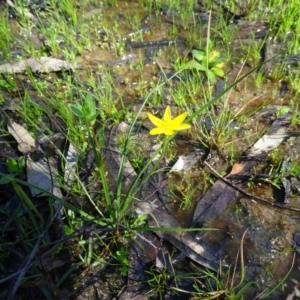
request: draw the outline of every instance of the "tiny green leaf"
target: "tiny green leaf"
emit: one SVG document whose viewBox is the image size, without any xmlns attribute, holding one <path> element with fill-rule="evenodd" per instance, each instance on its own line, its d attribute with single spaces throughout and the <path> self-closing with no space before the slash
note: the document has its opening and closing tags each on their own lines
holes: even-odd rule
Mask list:
<svg viewBox="0 0 300 300">
<path fill-rule="evenodd" d="M 216 76 L 220 77 L 224 77 L 225 74 L 223 69 L 217 68 L 218 67 L 214 67 L 212 68 L 211 69 L 211 70 Z"/>
<path fill-rule="evenodd" d="M 19 170 L 18 162 L 15 160 L 11 158 L 9 158 L 6 160 L 8 171 L 11 173 L 17 173 Z"/>
<path fill-rule="evenodd" d="M 209 63 L 210 66 L 213 67 L 219 64 L 224 63 L 224 59 L 223 58 L 220 58 L 216 59 L 210 62 Z"/>
<path fill-rule="evenodd" d="M 192 60 L 186 63 L 181 67 L 184 69 L 194 69 L 198 66 L 196 65 L 201 65 L 197 62 L 198 61 Z"/>
<path fill-rule="evenodd" d="M 84 105 L 87 110 L 85 111 L 88 122 L 89 122 L 93 125 L 97 117 L 96 106 L 94 101 L 93 100 L 91 92 L 86 95 L 85 101 L 85 105 Z"/>
<path fill-rule="evenodd" d="M 206 55 L 205 51 L 201 50 L 192 50 L 192 54 L 193 58 L 194 58 L 199 61 L 202 61 L 206 56 Z"/>
<path fill-rule="evenodd" d="M 10 183 L 10 179 L 4 175 L 5 176 L 1 176 L 0 179 L 0 185 L 5 184 L 6 184 Z"/>
<path fill-rule="evenodd" d="M 96 109 L 95 102 L 93 101 L 91 93 L 88 93 L 85 99 L 85 102 L 88 106 L 90 110 L 90 114 L 96 114 Z"/>
<path fill-rule="evenodd" d="M 206 73 L 207 78 L 210 83 L 214 83 L 216 80 L 216 75 L 211 70 L 207 69 L 206 69 L 205 73 Z"/>
<path fill-rule="evenodd" d="M 69 107 L 72 112 L 72 113 L 81 118 L 85 117 L 84 116 L 84 114 L 82 110 L 82 106 L 77 104 L 76 105 L 70 104 L 69 103 Z"/>
<path fill-rule="evenodd" d="M 278 116 L 282 116 L 280 115 L 290 112 L 290 108 L 288 107 L 282 107 L 277 111 L 276 115 Z"/>
<path fill-rule="evenodd" d="M 90 108 L 87 103 L 84 103 L 82 110 L 82 112 L 84 115 L 84 116 L 88 118 L 88 117 L 90 114 Z"/>
<path fill-rule="evenodd" d="M 198 70 L 199 71 L 206 71 L 207 69 L 204 65 L 198 64 L 197 63 L 194 67 L 194 69 Z"/>
<path fill-rule="evenodd" d="M 21 156 L 18 160 L 18 166 L 19 170 L 25 168 L 26 166 L 26 160 L 24 156 Z"/>
<path fill-rule="evenodd" d="M 199 71 L 205 71 L 206 69 L 207 68 L 203 65 L 194 60 L 187 62 L 183 67 L 183 68 L 192 70 L 195 69 Z"/>
</svg>

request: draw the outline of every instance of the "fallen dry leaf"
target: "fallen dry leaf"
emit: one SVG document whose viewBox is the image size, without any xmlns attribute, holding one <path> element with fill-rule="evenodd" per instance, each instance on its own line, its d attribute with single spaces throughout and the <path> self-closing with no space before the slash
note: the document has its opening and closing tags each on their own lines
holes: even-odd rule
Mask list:
<svg viewBox="0 0 300 300">
<path fill-rule="evenodd" d="M 20 152 L 25 153 L 31 152 L 32 150 L 36 148 L 36 143 L 34 139 L 33 138 L 24 127 L 20 125 L 13 121 L 9 121 L 8 124 L 8 131 L 15 139 L 19 145 L 18 149 L 19 149 Z"/>
<path fill-rule="evenodd" d="M 55 72 L 63 70 L 68 70 L 73 69 L 73 65 L 69 62 L 62 60 L 54 58 L 48 57 L 42 57 L 38 59 L 34 58 L 31 58 L 11 63 L 7 63 L 2 65 L 0 65 L 0 73 L 7 73 L 12 74 L 17 73 L 21 73 L 25 72 L 27 68 L 30 68 L 33 73 L 38 72 L 44 73 Z"/>
<path fill-rule="evenodd" d="M 38 197 L 47 196 L 48 194 L 43 192 L 42 189 L 46 192 L 50 193 L 57 197 L 61 199 L 62 195 L 58 181 L 58 173 L 56 169 L 49 163 L 40 160 L 36 162 L 29 158 L 26 160 L 27 180 L 30 186 L 31 193 L 33 197 Z"/>
</svg>

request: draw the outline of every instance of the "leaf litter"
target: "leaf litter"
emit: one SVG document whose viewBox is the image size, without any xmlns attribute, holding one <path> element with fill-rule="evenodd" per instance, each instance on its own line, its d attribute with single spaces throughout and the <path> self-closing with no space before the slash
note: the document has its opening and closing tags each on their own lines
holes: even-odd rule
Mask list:
<svg viewBox="0 0 300 300">
<path fill-rule="evenodd" d="M 38 72 L 43 73 L 56 72 L 64 70 L 73 70 L 74 66 L 69 62 L 60 59 L 48 57 L 41 57 L 38 59 L 34 58 L 30 58 L 25 60 L 21 60 L 16 62 L 10 63 L 8 63 L 0 65 L 0 73 L 4 73 L 13 74 L 22 73 L 26 72 L 27 69 L 30 69 L 33 73 L 37 73 Z"/>
<path fill-rule="evenodd" d="M 201 237 L 196 236 L 189 232 L 165 232 L 152 232 L 149 236 L 139 235 L 142 240 L 148 240 L 148 246 L 150 240 L 157 239 L 158 243 L 154 248 L 151 244 L 148 250 L 152 255 L 149 261 L 160 261 L 156 265 L 170 269 L 170 263 L 160 263 L 164 260 L 167 261 L 169 256 L 168 251 L 165 250 L 161 240 L 167 240 L 191 259 L 211 269 L 217 269 L 221 256 L 217 254 L 215 250 L 205 244 L 209 240 Z M 60 190 L 56 192 L 61 193 L 58 182 L 54 180 L 57 175 L 57 163 L 54 161 L 49 163 L 45 161 L 39 155 L 34 157 L 34 152 L 38 152 L 42 156 L 43 154 L 38 145 L 25 128 L 15 123 L 11 128 L 9 132 L 13 135 L 18 143 L 18 148 L 26 157 L 28 154 L 27 164 L 27 181 L 28 179 L 28 169 L 36 173 L 34 181 L 38 187 L 39 178 L 46 187 L 39 187 L 45 189 L 48 193 L 53 194 L 55 189 Z M 182 228 L 180 223 L 176 220 L 165 201 L 168 193 L 164 190 L 165 186 L 157 185 L 165 180 L 165 176 L 159 175 L 151 179 L 151 183 L 154 187 L 146 189 L 143 194 L 147 196 L 146 204 L 150 204 L 151 209 L 147 211 L 148 218 L 151 225 L 155 228 L 158 224 L 162 227 Z M 200 215 L 200 222 L 205 222 L 210 218 L 219 217 L 236 194 L 237 190 L 220 180 L 215 183 L 207 193 L 209 205 L 213 207 L 212 212 L 204 217 L 197 206 L 194 217 L 199 222 Z M 40 72 L 52 72 L 74 68 L 68 62 L 50 58 L 43 57 L 39 59 L 28 59 L 9 64 L 4 64 L 0 66 L 0 73 L 24 73 L 29 67 L 33 73 Z M 252 148 L 252 157 L 254 161 L 261 152 L 266 152 L 282 143 L 286 137 L 286 128 L 280 128 L 281 132 L 278 138 L 269 133 L 258 140 Z M 69 189 L 73 179 L 74 171 L 77 165 L 76 151 L 71 144 L 68 153 L 65 158 L 67 162 L 65 167 L 64 180 L 65 186 Z M 172 171 L 180 173 L 181 171 L 185 177 L 186 175 L 182 170 L 192 170 L 192 167 L 199 163 L 199 159 L 189 155 L 187 156 L 180 156 Z M 114 157 L 107 157 L 107 161 L 115 161 L 107 166 L 114 173 L 119 168 L 122 154 L 115 143 L 107 148 L 108 155 L 114 155 Z M 226 178 L 232 176 L 245 175 L 245 171 L 250 172 L 252 168 L 261 158 L 254 163 L 247 161 L 237 162 L 233 167 L 232 171 Z M 123 186 L 126 190 L 137 174 L 127 159 L 125 163 L 126 175 L 122 178 L 127 181 Z M 139 268 L 137 261 L 138 256 L 146 253 L 144 248 L 142 251 L 134 252 L 131 247 L 132 259 L 132 264 L 137 270 L 137 274 L 143 278 L 145 274 Z M 205 210 L 205 202 L 203 199 L 199 203 L 200 210 Z M 167 253 L 165 258 L 161 258 L 161 252 Z M 129 281 L 129 286 L 133 287 L 134 281 Z M 35 169 L 35 164 L 42 162 L 40 166 Z M 158 196 L 153 200 L 152 194 Z M 223 223 L 224 227 L 228 226 L 228 223 Z M 140 265 L 145 265 L 142 260 Z M 41 192 L 37 190 L 35 195 Z M 200 240 L 205 243 L 196 242 Z M 163 204 L 159 201 L 163 199 Z M 42 174 L 46 176 L 37 176 Z"/>
<path fill-rule="evenodd" d="M 45 150 L 53 140 L 55 148 L 62 150 L 62 139 L 65 138 L 61 135 L 55 135 L 41 139 L 35 140 L 25 128 L 13 121 L 9 120 L 8 125 L 8 132 L 14 137 L 18 144 L 18 150 L 27 156 L 26 165 L 27 181 L 29 185 L 32 197 L 42 197 L 52 195 L 59 199 L 63 198 L 60 187 L 60 184 L 58 180 L 59 175 L 58 172 L 57 163 L 53 164 L 54 160 L 49 159 L 49 157 L 54 156 L 55 153 L 50 154 L 49 151 L 43 152 L 41 144 Z M 71 184 L 74 179 L 75 170 L 77 162 L 77 155 L 74 147 L 70 142 L 68 149 L 65 160 L 66 159 L 64 179 L 64 184 L 70 189 Z M 47 153 L 47 160 L 43 159 Z"/>
</svg>

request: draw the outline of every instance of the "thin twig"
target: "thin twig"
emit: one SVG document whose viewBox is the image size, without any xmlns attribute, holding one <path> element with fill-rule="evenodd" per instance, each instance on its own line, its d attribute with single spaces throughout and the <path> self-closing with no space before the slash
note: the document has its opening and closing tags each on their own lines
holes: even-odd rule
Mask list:
<svg viewBox="0 0 300 300">
<path fill-rule="evenodd" d="M 300 212 L 300 208 L 292 207 L 284 204 L 276 203 L 272 202 L 271 200 L 260 197 L 248 192 L 241 188 L 237 186 L 229 180 L 225 178 L 206 161 L 203 161 L 204 165 L 210 169 L 216 176 L 227 184 L 241 193 L 246 196 L 262 202 L 272 206 L 293 211 L 295 211 Z"/>
</svg>

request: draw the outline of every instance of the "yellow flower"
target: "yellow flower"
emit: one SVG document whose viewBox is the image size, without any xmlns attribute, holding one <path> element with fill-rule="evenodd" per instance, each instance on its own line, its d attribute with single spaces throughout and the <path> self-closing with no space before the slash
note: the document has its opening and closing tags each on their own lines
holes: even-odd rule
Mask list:
<svg viewBox="0 0 300 300">
<path fill-rule="evenodd" d="M 216 51 L 211 51 L 209 55 L 209 58 L 208 63 L 213 63 L 218 60 L 219 60 L 220 52 Z M 223 62 L 221 62 L 215 65 L 212 66 L 215 68 L 217 68 L 222 69 L 225 65 L 225 63 Z"/>
<path fill-rule="evenodd" d="M 222 69 L 225 65 L 225 63 L 223 62 L 220 63 L 214 66 L 214 68 L 217 68 Z"/>
<path fill-rule="evenodd" d="M 190 124 L 182 123 L 185 119 L 187 115 L 187 113 L 186 112 L 181 114 L 173 119 L 172 119 L 170 107 L 168 106 L 167 106 L 162 119 L 157 118 L 157 117 L 150 113 L 147 114 L 150 121 L 157 127 L 150 131 L 150 135 L 164 134 L 168 136 L 174 134 L 174 131 L 188 129 L 191 127 Z"/>
<path fill-rule="evenodd" d="M 212 62 L 219 58 L 220 54 L 218 51 L 211 51 L 209 54 L 209 62 Z"/>
</svg>

